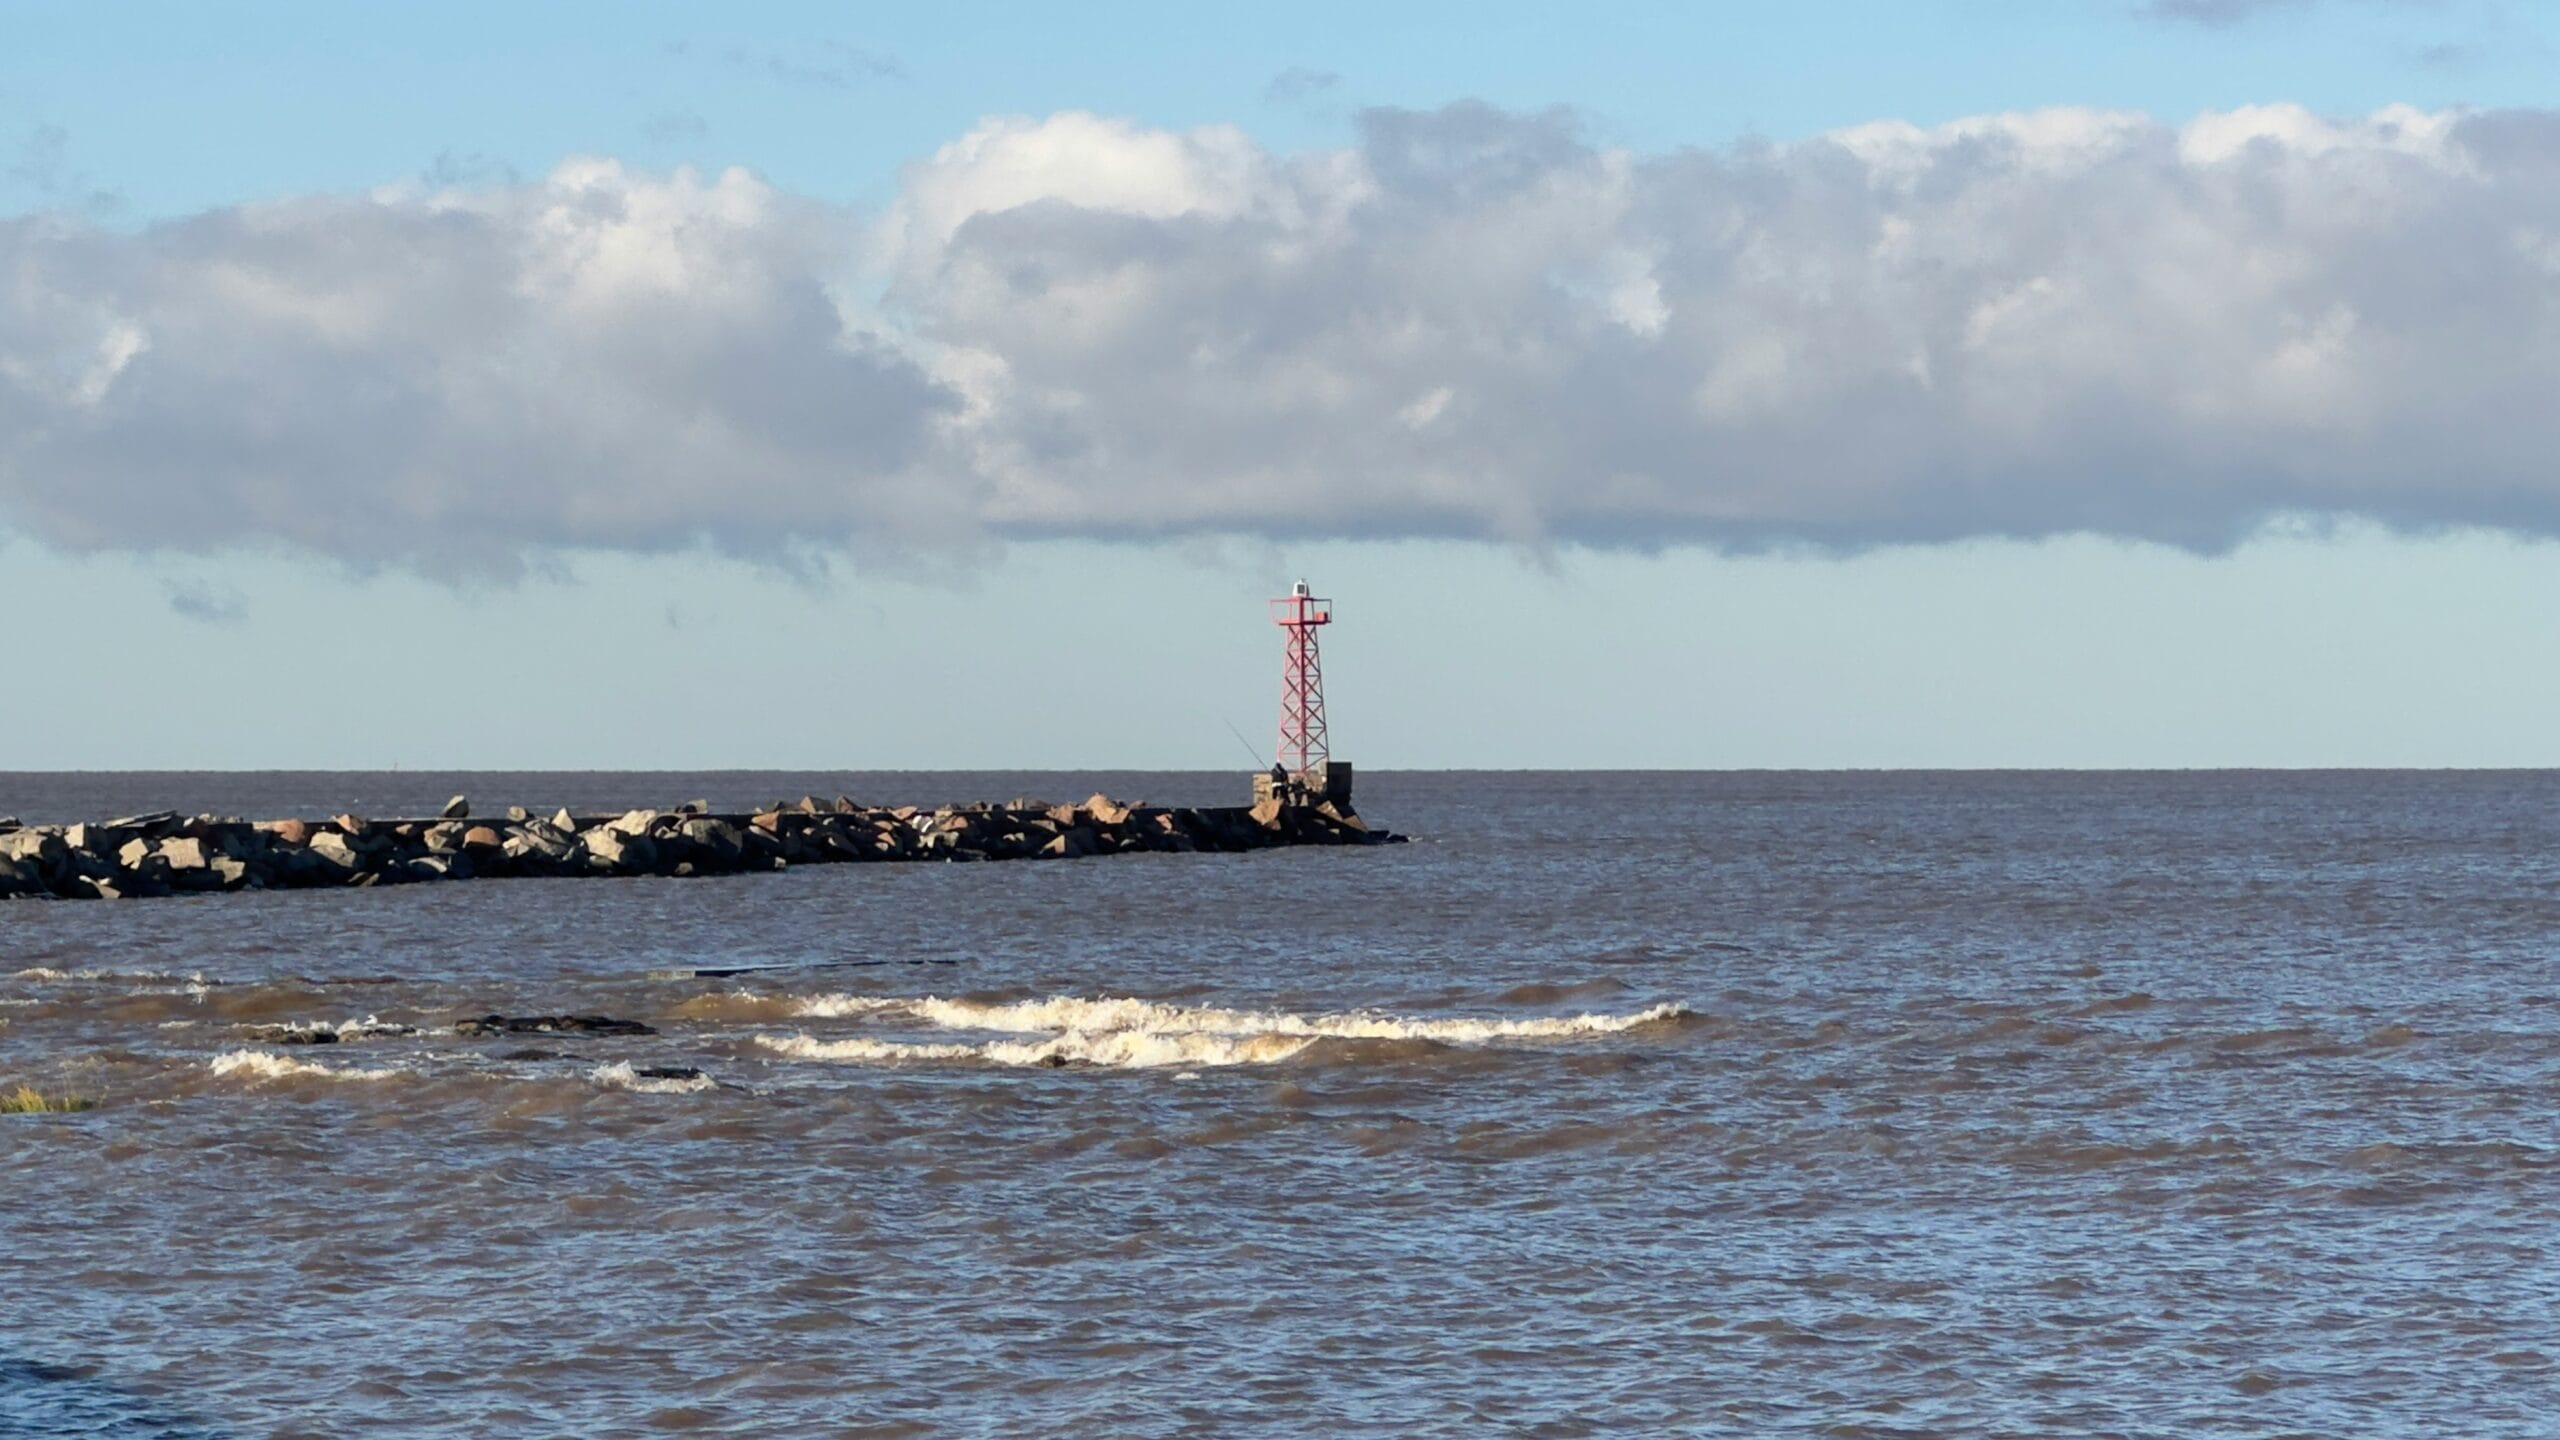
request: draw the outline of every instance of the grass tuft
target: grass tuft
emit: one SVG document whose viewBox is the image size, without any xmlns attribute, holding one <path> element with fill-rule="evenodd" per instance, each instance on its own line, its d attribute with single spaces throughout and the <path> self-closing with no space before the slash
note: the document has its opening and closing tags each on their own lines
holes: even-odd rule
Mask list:
<svg viewBox="0 0 2560 1440">
<path fill-rule="evenodd" d="M 22 1083 L 14 1091 L 0 1092 L 0 1114 L 70 1113 L 92 1109 L 96 1102 L 90 1098 L 71 1095 L 50 1096 Z"/>
</svg>

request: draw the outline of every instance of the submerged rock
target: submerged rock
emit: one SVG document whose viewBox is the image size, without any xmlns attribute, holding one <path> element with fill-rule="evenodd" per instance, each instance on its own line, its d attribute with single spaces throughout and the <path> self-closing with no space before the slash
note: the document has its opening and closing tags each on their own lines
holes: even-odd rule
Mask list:
<svg viewBox="0 0 2560 1440">
<path fill-rule="evenodd" d="M 510 1017 L 492 1013 L 478 1018 L 456 1021 L 455 1034 L 475 1037 L 508 1034 L 576 1034 L 598 1036 L 646 1036 L 658 1034 L 655 1028 L 641 1022 L 594 1015 L 573 1015 Z"/>
<path fill-rule="evenodd" d="M 283 1025 L 270 1025 L 251 1028 L 245 1032 L 245 1038 L 258 1043 L 285 1045 L 324 1045 L 341 1043 L 342 1037 L 336 1029 L 328 1027 L 302 1027 Z"/>
</svg>

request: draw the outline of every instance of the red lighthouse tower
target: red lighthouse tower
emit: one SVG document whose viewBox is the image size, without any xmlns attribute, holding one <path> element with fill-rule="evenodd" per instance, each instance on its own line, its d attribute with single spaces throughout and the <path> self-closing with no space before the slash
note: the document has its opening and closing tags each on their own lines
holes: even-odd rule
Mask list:
<svg viewBox="0 0 2560 1440">
<path fill-rule="evenodd" d="M 1331 601 L 1313 596 L 1307 582 L 1299 581 L 1287 597 L 1270 601 L 1272 618 L 1285 632 L 1283 680 L 1274 771 L 1257 781 L 1257 797 L 1281 790 L 1286 798 L 1333 801 L 1347 808 L 1350 799 L 1351 765 L 1330 759 L 1318 628 L 1332 622 Z"/>
</svg>

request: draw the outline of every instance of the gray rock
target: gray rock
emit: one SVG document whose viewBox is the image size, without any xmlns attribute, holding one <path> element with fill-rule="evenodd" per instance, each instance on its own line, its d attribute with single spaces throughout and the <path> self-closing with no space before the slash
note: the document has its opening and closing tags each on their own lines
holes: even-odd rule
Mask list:
<svg viewBox="0 0 2560 1440">
<path fill-rule="evenodd" d="M 743 842 L 737 829 L 724 821 L 707 817 L 686 820 L 679 831 L 686 841 L 718 852 L 723 858 L 734 858 Z"/>
<path fill-rule="evenodd" d="M 322 858 L 339 869 L 352 871 L 361 867 L 362 856 L 346 836 L 333 832 L 321 832 L 314 835 L 305 849 L 305 853 Z"/>
<path fill-rule="evenodd" d="M 656 844 L 644 833 L 634 834 L 608 827 L 585 833 L 582 840 L 591 858 L 607 868 L 645 870 L 655 865 L 657 856 Z"/>
<path fill-rule="evenodd" d="M 208 868 L 209 859 L 204 842 L 200 839 L 191 837 L 178 837 L 164 840 L 159 843 L 156 853 L 175 871 L 200 871 Z"/>
<path fill-rule="evenodd" d="M 13 861 L 50 862 L 62 857 L 65 847 L 61 833 L 47 828 L 19 830 L 0 835 L 0 857 Z"/>
<path fill-rule="evenodd" d="M 466 796 L 457 794 L 448 801 L 440 813 L 440 818 L 450 820 L 467 818 L 470 813 L 470 807 Z"/>
<path fill-rule="evenodd" d="M 471 1037 L 516 1034 L 579 1034 L 595 1036 L 648 1036 L 658 1034 L 655 1028 L 645 1023 L 596 1015 L 569 1015 L 512 1017 L 490 1014 L 480 1017 L 457 1020 L 453 1027 L 457 1035 Z"/>
<path fill-rule="evenodd" d="M 529 826 L 509 835 L 502 846 L 509 858 L 522 859 L 530 854 L 552 862 L 568 861 L 580 847 L 577 840 L 553 833 L 547 827 Z"/>
</svg>

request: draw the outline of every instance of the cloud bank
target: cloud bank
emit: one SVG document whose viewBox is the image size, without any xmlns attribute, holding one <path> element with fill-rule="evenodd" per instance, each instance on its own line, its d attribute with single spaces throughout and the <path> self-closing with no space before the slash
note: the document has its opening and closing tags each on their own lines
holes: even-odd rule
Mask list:
<svg viewBox="0 0 2560 1440">
<path fill-rule="evenodd" d="M 1349 148 L 1281 155 L 1228 128 L 1164 131 L 1078 113 L 990 120 L 909 169 L 888 213 L 866 219 L 732 171 L 715 177 L 578 159 L 541 179 L 263 202 L 124 233 L 55 213 L 0 221 L 0 519 L 57 547 L 198 550 L 275 541 L 358 563 L 501 572 L 551 547 L 716 548 L 769 557 L 803 546 L 961 547 L 992 536 L 1440 536 L 1535 544 L 1870 544 L 2087 531 L 2213 549 L 2283 512 L 2560 533 L 2560 115 L 2391 111 L 2344 121 L 2271 105 L 2167 124 L 2136 114 L 2063 109 L 1919 126 L 1885 121 L 1796 142 L 1639 154 L 1593 144 L 1568 113 L 1370 111 Z"/>
</svg>

